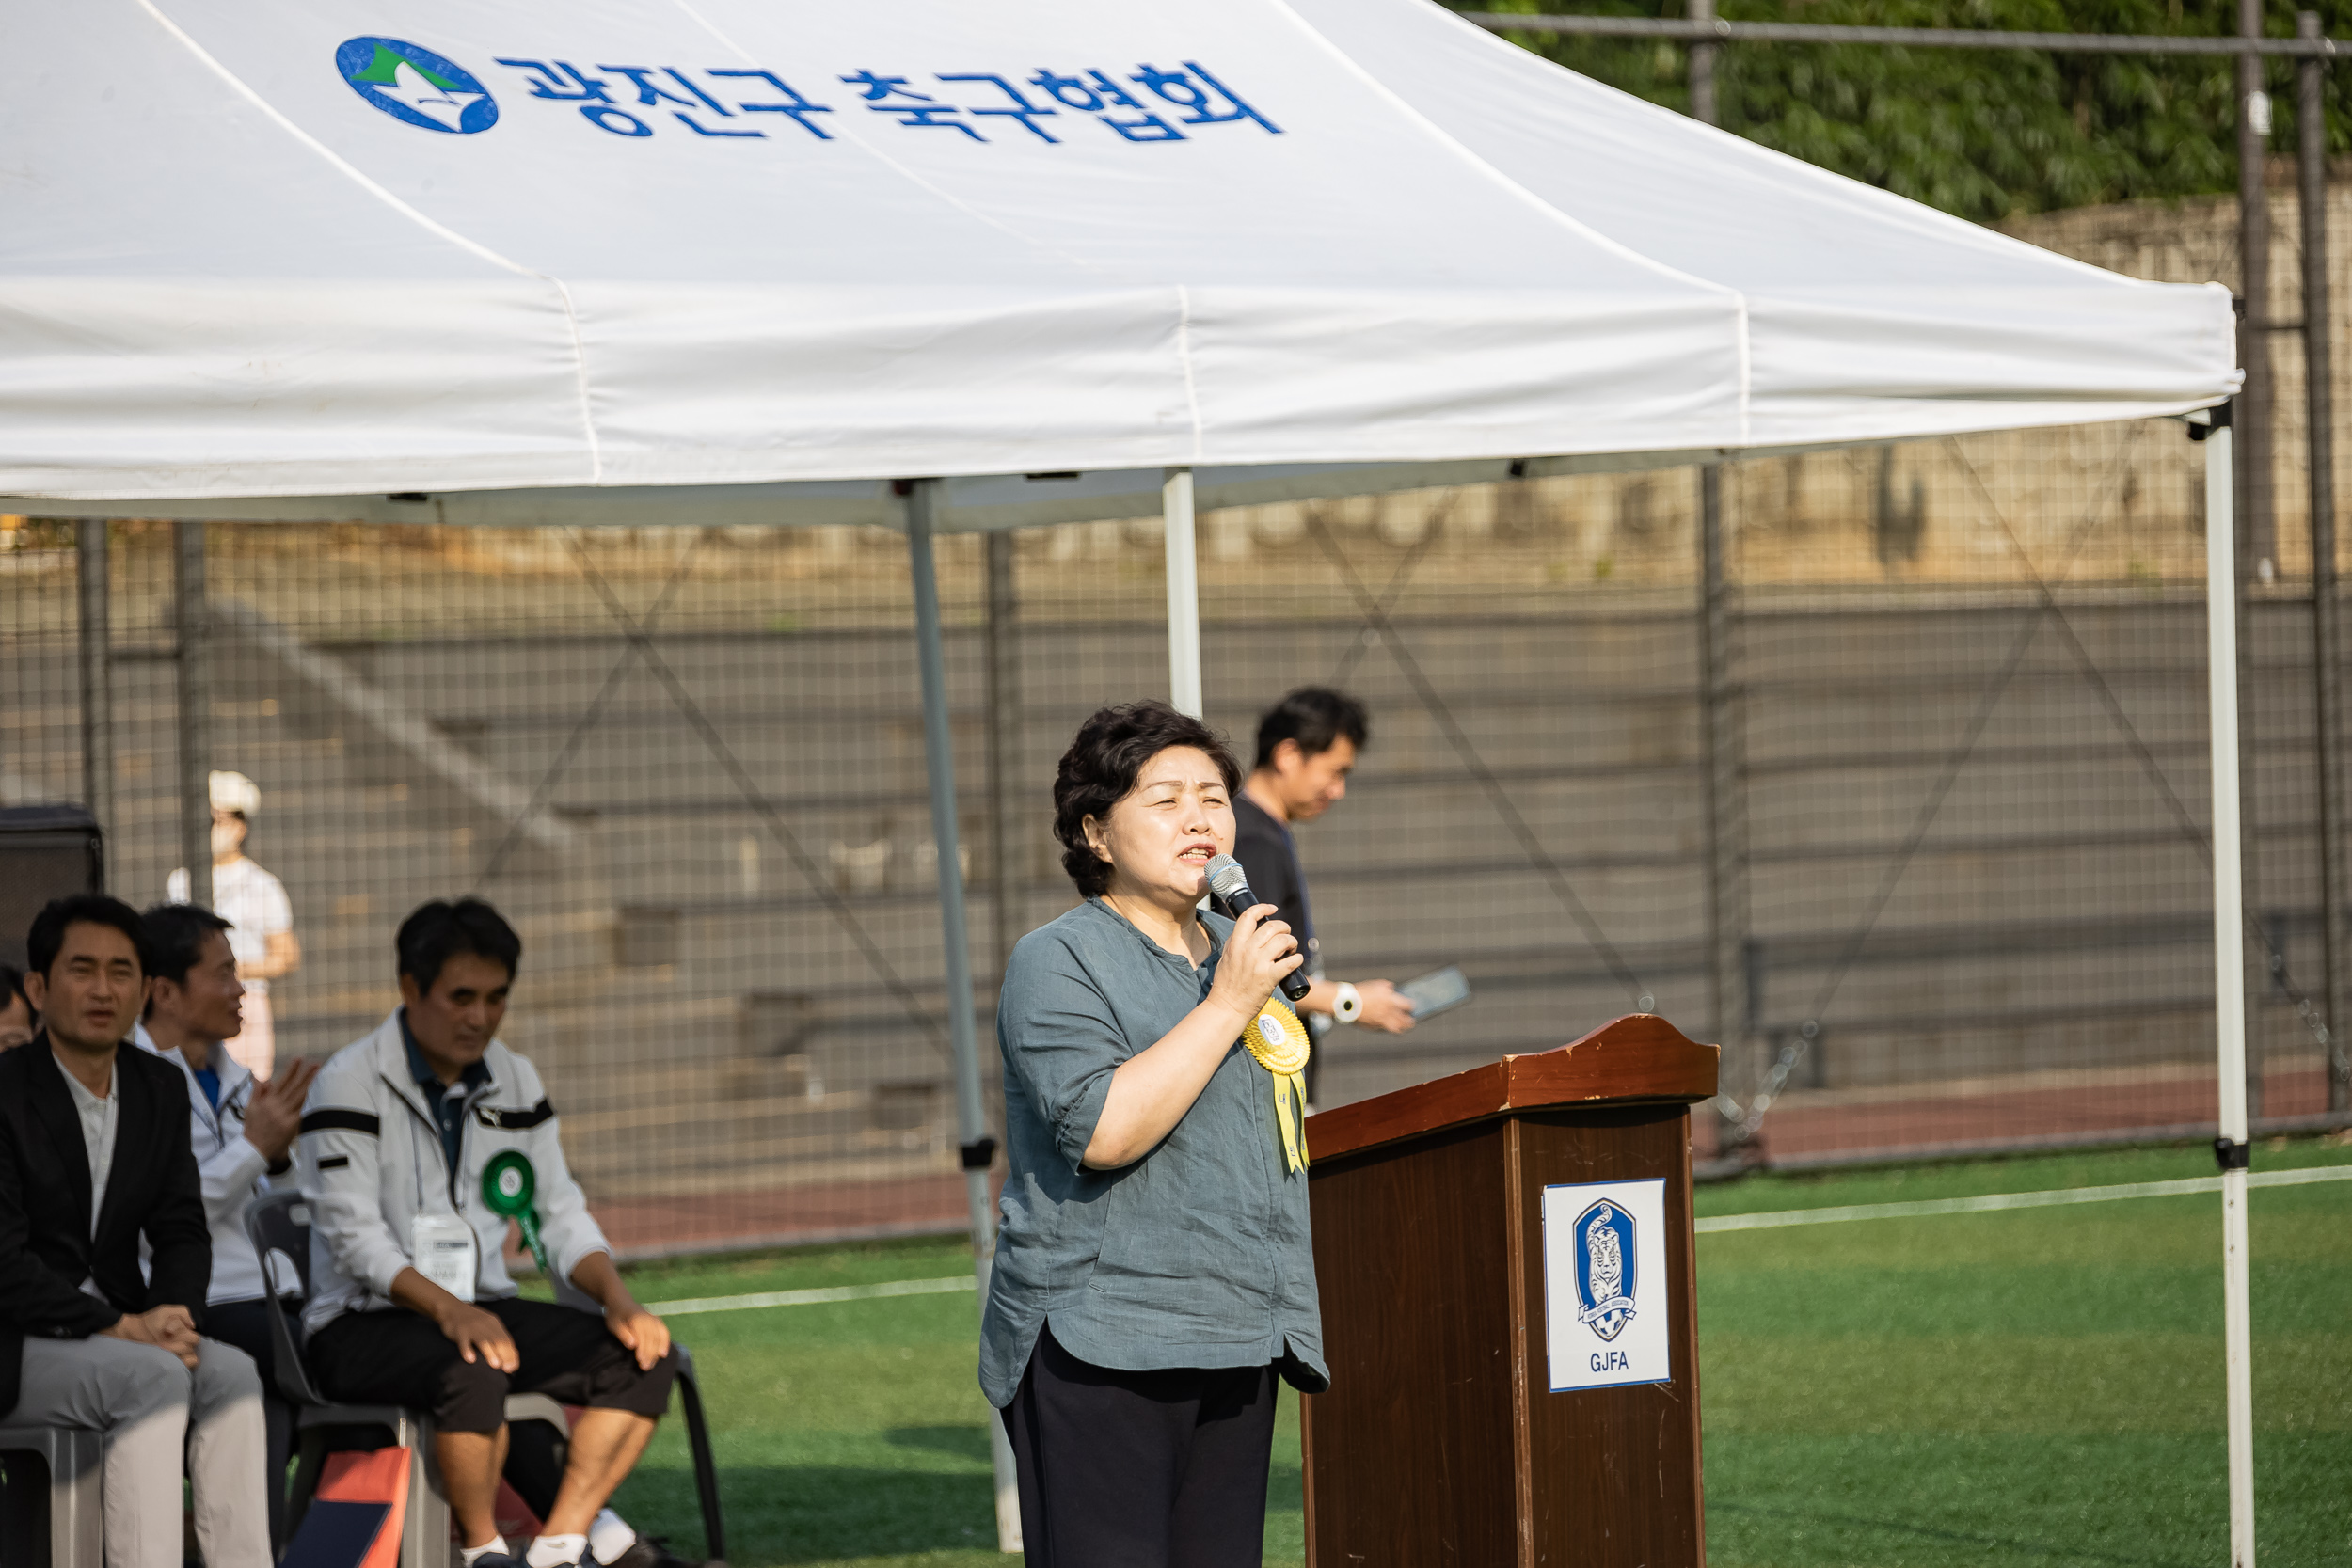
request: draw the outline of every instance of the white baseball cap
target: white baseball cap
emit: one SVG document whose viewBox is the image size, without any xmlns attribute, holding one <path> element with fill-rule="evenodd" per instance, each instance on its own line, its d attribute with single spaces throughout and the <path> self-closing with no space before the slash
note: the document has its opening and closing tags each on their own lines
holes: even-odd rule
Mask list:
<svg viewBox="0 0 2352 1568">
<path fill-rule="evenodd" d="M 258 814 L 261 797 L 258 787 L 251 779 L 240 772 L 215 770 L 209 775 L 209 797 L 211 809 L 236 813 L 249 817 Z"/>
</svg>

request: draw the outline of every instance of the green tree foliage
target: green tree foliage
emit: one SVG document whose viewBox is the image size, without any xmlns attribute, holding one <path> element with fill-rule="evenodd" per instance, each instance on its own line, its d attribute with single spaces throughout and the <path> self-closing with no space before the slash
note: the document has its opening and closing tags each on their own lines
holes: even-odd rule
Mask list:
<svg viewBox="0 0 2352 1568">
<path fill-rule="evenodd" d="M 2155 57 L 1941 49 L 1738 43 L 1718 52 L 1719 117 L 1724 127 L 1812 163 L 1980 222 L 2044 209 L 2233 190 L 2236 179 L 2233 62 L 2225 57 Z M 2236 31 L 2236 4 L 2212 0 L 1723 0 L 1719 13 L 1731 20 L 1916 27 L 2222 36 Z M 1506 36 L 1557 63 L 1667 107 L 1688 111 L 1685 49 L 1677 42 L 1513 33 Z M 1683 0 L 1456 0 L 1454 9 L 1679 17 Z M 2272 59 L 2265 69 L 2276 106 L 2272 152 L 2290 155 L 2295 146 L 2294 63 Z M 2331 79 L 2328 95 L 2331 151 L 2352 144 L 2342 98 Z M 2352 0 L 2326 0 L 2318 8 L 2330 37 L 2352 31 Z M 2294 10 L 2273 4 L 2266 30 L 2293 37 Z"/>
</svg>

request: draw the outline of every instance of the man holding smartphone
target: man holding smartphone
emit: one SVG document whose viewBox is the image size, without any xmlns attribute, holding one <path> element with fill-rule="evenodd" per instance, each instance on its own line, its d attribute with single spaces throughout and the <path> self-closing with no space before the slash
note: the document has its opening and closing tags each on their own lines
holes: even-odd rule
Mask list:
<svg viewBox="0 0 2352 1568">
<path fill-rule="evenodd" d="M 1320 1045 L 1335 1022 L 1400 1035 L 1415 1026 L 1414 1004 L 1385 978 L 1345 982 L 1325 978 L 1304 875 L 1291 830 L 1298 823 L 1315 820 L 1345 795 L 1348 776 L 1369 740 L 1368 716 L 1361 703 L 1329 689 L 1303 688 L 1291 692 L 1260 719 L 1253 768 L 1234 803 L 1237 830 L 1234 852 L 1258 897 L 1273 905 L 1301 941 L 1313 986 L 1297 1006 Z M 1315 1103 L 1319 1049 L 1306 1069 L 1307 1099 Z"/>
</svg>

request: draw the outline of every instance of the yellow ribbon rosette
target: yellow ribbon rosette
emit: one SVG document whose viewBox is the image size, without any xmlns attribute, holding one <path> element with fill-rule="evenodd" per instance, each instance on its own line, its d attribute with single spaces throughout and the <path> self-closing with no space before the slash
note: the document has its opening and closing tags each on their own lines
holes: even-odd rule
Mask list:
<svg viewBox="0 0 2352 1568">
<path fill-rule="evenodd" d="M 1305 1100 L 1303 1073 L 1311 1051 L 1309 1032 L 1295 1014 L 1279 995 L 1271 997 L 1244 1032 L 1242 1042 L 1251 1057 L 1272 1076 L 1276 1115 L 1288 1172 L 1304 1171 L 1309 1162 L 1304 1128 Z"/>
</svg>

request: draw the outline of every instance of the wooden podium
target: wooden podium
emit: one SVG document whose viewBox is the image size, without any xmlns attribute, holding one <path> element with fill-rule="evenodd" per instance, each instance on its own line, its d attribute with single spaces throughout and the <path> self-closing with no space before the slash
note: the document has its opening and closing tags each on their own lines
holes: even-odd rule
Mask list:
<svg viewBox="0 0 2352 1568">
<path fill-rule="evenodd" d="M 1302 1402 L 1307 1557 L 1311 1568 L 1445 1564 L 1581 1568 L 1697 1568 L 1704 1563 L 1689 1106 L 1715 1093 L 1719 1048 L 1692 1043 L 1661 1018 L 1623 1017 L 1556 1051 L 1522 1055 L 1315 1116 L 1308 1121 L 1314 1250 L 1331 1389 Z M 1600 1385 L 1553 1391 L 1563 1378 Z"/>
</svg>

